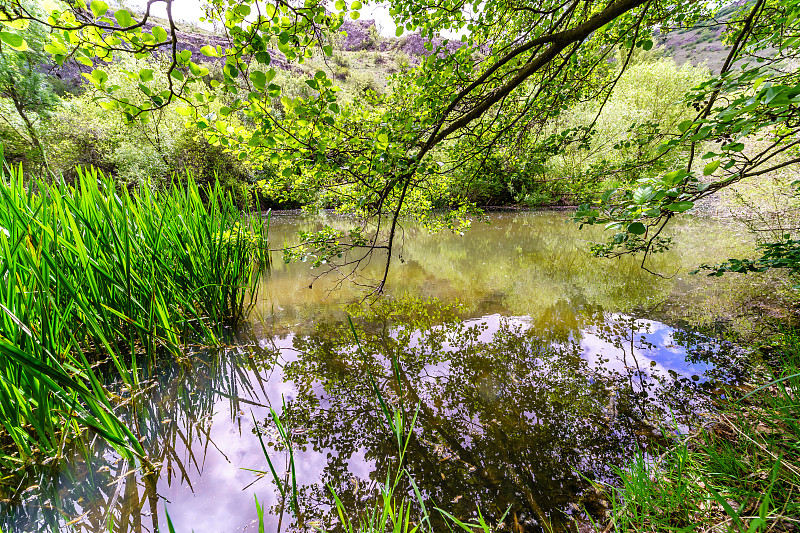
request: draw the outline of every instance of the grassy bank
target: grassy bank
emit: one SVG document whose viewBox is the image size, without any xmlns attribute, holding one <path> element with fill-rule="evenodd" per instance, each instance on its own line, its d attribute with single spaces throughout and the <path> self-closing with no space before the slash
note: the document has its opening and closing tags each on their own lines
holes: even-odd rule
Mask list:
<svg viewBox="0 0 800 533">
<path fill-rule="evenodd" d="M 46 457 L 60 456 L 68 442 L 89 426 L 127 456 L 145 454 L 136 437 L 117 418 L 106 382 L 118 382 L 117 393 L 127 396 L 160 356 L 181 359 L 187 342 L 218 345 L 222 327 L 241 321 L 254 293 L 259 274 L 268 267 L 267 229 L 259 217 L 252 219 L 235 208 L 230 198 L 217 189 L 201 190 L 190 179 L 187 186 L 158 191 L 143 187 L 133 192 L 115 189 L 114 182 L 93 171 L 80 172 L 75 187 L 26 180 L 21 168 L 4 171 L 0 183 L 0 333 L 0 465 L 9 469 Z"/>
<path fill-rule="evenodd" d="M 745 532 L 768 531 L 797 531 L 800 526 L 800 331 L 794 330 L 783 334 L 776 340 L 766 383 L 747 392 L 737 389 L 727 391 L 710 424 L 700 432 L 684 437 L 657 457 L 638 456 L 629 467 L 621 472 L 621 486 L 609 490 L 612 507 L 609 521 L 597 529 L 603 531 L 726 531 Z"/>
</svg>

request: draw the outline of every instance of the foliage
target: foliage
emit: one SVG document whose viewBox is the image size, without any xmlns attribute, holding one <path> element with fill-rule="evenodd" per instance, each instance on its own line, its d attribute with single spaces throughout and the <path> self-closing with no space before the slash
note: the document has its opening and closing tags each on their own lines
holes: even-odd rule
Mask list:
<svg viewBox="0 0 800 533">
<path fill-rule="evenodd" d="M 276 46 L 288 62 L 302 64 L 316 56 L 334 56 L 332 35 L 339 30 L 346 15 L 357 20 L 362 3 L 338 1 L 332 13 L 318 0 L 299 6 L 279 2 L 262 6 L 251 1 L 234 5 L 222 0 L 210 2 L 209 17 L 224 26 L 231 43 L 228 47 L 205 45 L 200 54 L 224 62 L 222 79 L 208 82 L 229 96 L 217 113 L 210 113 L 208 106 L 219 98 L 204 88 L 210 72 L 190 50 L 177 51 L 177 29 L 168 10 L 167 28 L 149 24 L 149 11 L 137 21 L 125 8 L 112 13 L 105 2 L 98 0 L 85 7 L 79 2 L 53 12 L 44 23 L 57 30 L 47 48 L 58 63 L 70 56 L 94 68 L 88 77 L 104 97 L 99 102 L 105 109 L 121 111 L 128 120 L 140 119 L 175 102 L 182 102 L 181 111 L 204 133 L 211 144 L 218 144 L 247 159 L 254 168 L 269 165 L 279 167 L 282 177 L 299 176 L 310 187 L 342 198 L 334 203 L 371 216 L 390 217 L 389 233 L 376 232 L 370 239 L 371 246 L 392 246 L 399 215 L 424 213 L 432 203 L 420 199 L 441 197 L 441 145 L 465 135 L 479 140 L 472 154 L 459 154 L 449 165 L 489 152 L 497 142 L 525 139 L 565 109 L 587 98 L 606 98 L 616 83 L 608 74 L 608 60 L 616 47 L 650 49 L 653 44 L 648 29 L 654 24 L 695 20 L 703 10 L 691 2 L 674 4 L 652 0 L 617 0 L 608 5 L 590 0 L 568 4 L 549 2 L 532 10 L 519 9 L 507 0 L 493 0 L 479 9 L 466 10 L 466 2 L 443 0 L 419 10 L 416 1 L 392 2 L 391 13 L 401 31 L 417 31 L 430 54 L 414 68 L 399 74 L 389 94 L 366 107 L 341 105 L 338 88 L 323 70 L 308 74 L 305 84 L 313 91 L 308 97 L 286 95 L 276 79 L 270 46 Z M 102 68 L 95 68 L 92 58 L 109 61 L 123 53 L 141 56 L 157 50 L 166 50 L 165 89 L 153 90 L 145 85 L 151 73 L 143 69 L 127 73 L 131 83 L 141 83 L 142 98 L 135 100 L 123 95 Z M 8 21 L 37 19 L 16 0 L 3 1 Z M 435 36 L 440 31 L 468 32 L 458 49 Z M 569 91 L 544 91 L 547 86 L 569 87 Z M 281 113 L 270 104 L 279 97 Z"/>
<path fill-rule="evenodd" d="M 1 33 L 3 44 L 0 49 L 0 108 L 10 134 L 17 139 L 22 139 L 30 145 L 35 154 L 25 154 L 25 150 L 16 150 L 32 166 L 47 169 L 47 158 L 41 139 L 41 122 L 57 104 L 57 98 L 45 75 L 42 71 L 49 60 L 49 55 L 44 50 L 48 41 L 45 26 L 36 22 L 20 21 Z M 26 2 L 25 7 L 36 12 L 37 5 Z"/>
<path fill-rule="evenodd" d="M 218 188 L 208 191 L 204 202 L 194 182 L 162 194 L 145 187 L 136 192 L 116 191 L 113 182 L 96 172 L 79 172 L 76 187 L 35 181 L 25 182 L 21 170 L 13 169 L 0 182 L 0 196 L 5 209 L 0 210 L 0 276 L 7 281 L 0 285 L 0 350 L 3 354 L 0 384 L 0 423 L 18 455 L 13 457 L 3 450 L 3 463 L 29 460 L 37 454 L 60 455 L 66 443 L 88 426 L 126 453 L 144 454 L 136 438 L 117 419 L 103 383 L 105 373 L 133 390 L 160 353 L 181 359 L 185 342 L 200 340 L 209 345 L 218 344 L 223 325 L 239 322 L 246 312 L 260 273 L 267 267 L 266 232 L 259 219 L 249 219 L 234 208 Z"/>
<path fill-rule="evenodd" d="M 525 205 L 552 204 L 561 201 L 573 203 L 588 200 L 606 184 L 632 181 L 644 174 L 655 174 L 666 162 L 652 163 L 657 158 L 659 145 L 669 136 L 678 132 L 678 124 L 689 116 L 684 106 L 677 105 L 684 93 L 707 77 L 706 70 L 688 65 L 678 68 L 670 58 L 660 58 L 652 51 L 635 54 L 624 71 L 626 57 L 620 50 L 611 74 L 619 77 L 615 89 L 604 102 L 589 100 L 577 103 L 549 122 L 543 132 L 524 141 L 518 138 L 511 141 L 495 143 L 490 153 L 476 154 L 473 160 L 454 169 L 453 186 L 455 195 L 462 195 L 482 205 L 516 203 Z M 448 147 L 450 158 L 456 159 L 474 150 L 475 140 L 467 138 Z"/>
<path fill-rule="evenodd" d="M 511 171 L 512 197 L 532 202 L 532 178 L 559 153 L 563 171 L 576 181 L 580 195 L 592 192 L 592 180 L 565 161 L 563 148 L 604 150 L 610 143 L 618 160 L 581 161 L 578 167 L 590 166 L 589 174 L 623 176 L 622 185 L 601 197 L 599 205 L 585 205 L 575 217 L 583 223 L 607 223 L 618 232 L 599 253 L 650 252 L 663 226 L 675 215 L 690 210 L 696 201 L 737 181 L 794 164 L 796 76 L 787 62 L 793 57 L 797 4 L 795 0 L 758 0 L 713 25 L 732 47 L 721 74 L 696 86 L 686 100 L 698 113 L 681 122 L 674 138 L 672 126 L 686 111 L 668 106 L 649 118 L 625 111 L 589 116 L 556 132 L 566 110 L 579 111 L 588 102 L 600 102 L 600 108 L 625 106 L 626 68 L 635 76 L 638 50 L 653 49 L 652 30 L 691 26 L 698 20 L 709 20 L 711 12 L 697 3 L 660 0 L 618 0 L 607 5 L 589 0 L 566 4 L 551 1 L 532 10 L 522 9 L 507 0 L 494 0 L 477 10 L 460 0 L 441 0 L 422 9 L 415 0 L 393 1 L 390 11 L 401 32 L 416 31 L 430 53 L 415 68 L 399 73 L 387 94 L 343 105 L 339 87 L 324 69 L 306 73 L 307 94 L 289 95 L 278 81 L 271 47 L 275 45 L 289 63 L 303 64 L 317 56 L 336 59 L 334 38 L 347 15 L 357 20 L 362 2 L 338 1 L 332 13 L 318 0 L 299 6 L 278 2 L 264 6 L 251 2 L 235 5 L 219 0 L 211 2 L 207 15 L 225 27 L 230 46 L 204 46 L 199 54 L 225 63 L 218 79 L 191 50 L 177 50 L 177 28 L 169 12 L 164 27 L 151 24 L 149 10 L 138 21 L 124 8 L 112 13 L 104 1 L 71 4 L 43 20 L 17 0 L 4 0 L 6 25 L 33 20 L 57 29 L 46 49 L 61 63 L 68 55 L 93 68 L 92 57 L 106 62 L 123 54 L 143 55 L 166 50 L 162 85 L 150 88 L 152 69 L 131 70 L 125 75 L 141 94 L 133 99 L 99 67 L 87 76 L 103 97 L 98 100 L 105 109 L 119 111 L 129 120 L 143 120 L 174 102 L 211 143 L 231 151 L 254 168 L 276 167 L 282 179 L 295 179 L 325 202 L 372 217 L 390 217 L 389 233 L 375 232 L 368 241 L 375 248 L 391 247 L 400 214 L 422 215 L 433 204 L 426 197 L 442 198 L 443 169 L 482 168 L 481 162 L 500 153 L 500 168 Z M 755 154 L 744 153 L 744 139 L 760 137 L 769 146 Z M 443 31 L 466 32 L 458 48 L 436 36 Z M 603 137 L 601 118 L 617 131 L 624 120 L 624 139 Z M 767 60 L 761 52 L 774 49 L 780 52 Z M 703 169 L 698 168 L 699 150 L 705 151 Z M 673 98 L 672 86 L 665 82 L 663 92 Z M 626 182 L 636 177 L 641 181 L 631 187 Z M 450 151 L 447 145 L 468 140 Z M 350 76 L 342 70 L 334 78 Z"/>
<path fill-rule="evenodd" d="M 793 239 L 790 234 L 785 234 L 781 241 L 763 243 L 758 245 L 762 252 L 761 256 L 755 259 L 731 259 L 717 266 L 701 265 L 699 270 L 708 270 L 710 276 L 720 276 L 727 272 L 747 273 L 752 272 L 761 272 L 771 269 L 787 269 L 792 276 L 800 275 L 800 240 Z"/>
<path fill-rule="evenodd" d="M 653 246 L 661 246 L 660 231 L 673 217 L 692 209 L 698 201 L 743 180 L 757 179 L 800 162 L 797 151 L 800 123 L 796 122 L 797 104 L 800 99 L 797 88 L 797 71 L 791 67 L 796 51 L 797 14 L 800 4 L 790 1 L 773 2 L 757 1 L 743 6 L 725 25 L 725 40 L 732 46 L 720 74 L 695 87 L 686 97 L 686 103 L 695 108 L 695 117 L 679 124 L 680 135 L 663 144 L 662 153 L 684 154 L 685 160 L 654 176 L 645 176 L 631 186 L 607 190 L 597 203 L 583 205 L 574 218 L 584 224 L 604 223 L 618 232 L 609 244 L 598 249 L 602 255 L 614 255 L 631 251 L 651 252 Z M 640 242 L 632 247 L 628 242 L 640 236 Z M 779 266 L 758 260 L 760 266 Z M 764 50 L 776 50 L 765 58 Z"/>
<path fill-rule="evenodd" d="M 800 393 L 799 342 L 797 331 L 787 331 L 779 336 L 775 374 L 762 386 L 744 395 L 740 390 L 730 390 L 711 427 L 698 433 L 682 436 L 653 461 L 640 452 L 621 474 L 622 486 L 610 490 L 613 501 L 611 520 L 605 530 L 624 531 L 657 531 L 685 529 L 711 529 L 754 532 L 792 530 L 800 514 L 797 492 L 800 487 L 800 422 L 798 418 Z"/>
</svg>

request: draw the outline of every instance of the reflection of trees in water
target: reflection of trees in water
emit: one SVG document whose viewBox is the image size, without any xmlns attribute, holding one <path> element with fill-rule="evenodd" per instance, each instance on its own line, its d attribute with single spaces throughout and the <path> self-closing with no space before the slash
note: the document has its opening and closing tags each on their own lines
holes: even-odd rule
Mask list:
<svg viewBox="0 0 800 533">
<path fill-rule="evenodd" d="M 567 340 L 560 329 L 550 340 L 512 320 L 502 320 L 487 343 L 479 338 L 487 332 L 486 324 L 465 324 L 453 316 L 430 318 L 426 306 L 407 302 L 407 309 L 381 305 L 374 316 L 357 324 L 362 351 L 357 355 L 351 332 L 340 324 L 319 324 L 314 333 L 294 340 L 301 357 L 285 367 L 286 376 L 298 386 L 298 395 L 285 414 L 291 426 L 305 429 L 297 443 L 318 450 L 337 449 L 325 470 L 322 481 L 334 488 L 350 510 L 362 508 L 370 499 L 369 483 L 356 486 L 347 461 L 360 453 L 377 465 L 372 480 L 381 481 L 398 452 L 388 430 L 382 429 L 380 413 L 367 376 L 372 373 L 385 399 L 408 414 L 419 404 L 418 428 L 406 459 L 406 467 L 427 498 L 461 518 L 471 517 L 479 507 L 485 516 L 497 520 L 511 506 L 511 523 L 528 524 L 551 522 L 556 528 L 565 527 L 576 504 L 596 512 L 585 478 L 609 479 L 611 465 L 620 465 L 637 445 L 646 446 L 644 420 L 670 408 L 653 401 L 652 392 L 669 388 L 671 378 L 629 365 L 622 372 L 590 367 L 583 355 L 578 330 Z M 636 322 L 620 320 L 618 324 L 606 324 L 602 331 L 624 351 L 628 340 L 637 351 L 651 348 L 646 340 L 636 337 Z M 321 484 L 303 491 L 308 515 L 329 525 L 336 522 L 320 503 L 331 503 L 327 489 Z M 602 313 L 596 312 L 594 318 L 603 321 Z"/>
<path fill-rule="evenodd" d="M 176 484 L 190 488 L 200 477 L 208 452 L 225 454 L 211 439 L 211 415 L 221 396 L 229 398 L 232 419 L 239 422 L 249 403 L 264 402 L 279 373 L 296 388 L 281 415 L 288 426 L 296 453 L 322 454 L 326 460 L 319 480 L 304 480 L 299 493 L 305 524 L 337 525 L 328 484 L 335 490 L 350 511 L 371 509 L 379 482 L 397 465 L 397 444 L 384 423 L 368 374 L 372 375 L 385 400 L 410 418 L 419 405 L 417 427 L 404 464 L 428 501 L 463 519 L 474 516 L 478 507 L 488 520 L 497 520 L 511 507 L 504 528 L 523 531 L 548 521 L 557 529 L 565 528 L 578 508 L 601 512 L 586 479 L 612 479 L 610 465 L 621 465 L 636 446 L 646 446 L 652 434 L 647 424 L 690 404 L 697 391 L 694 380 L 637 364 L 633 354 L 653 351 L 646 323 L 622 317 L 609 318 L 600 308 L 557 301 L 546 311 L 547 321 L 491 318 L 463 322 L 454 308 L 410 298 L 384 301 L 354 318 L 362 349 L 359 353 L 348 325 L 332 320 L 315 324 L 293 340 L 292 360 L 280 368 L 276 346 L 262 348 L 266 339 L 245 338 L 223 354 L 198 353 L 189 372 L 173 367 L 157 369 L 148 385 L 126 408 L 159 476 L 143 476 L 135 466 L 96 450 L 75 461 L 72 468 L 30 471 L 21 476 L 20 486 L 39 486 L 18 498 L 29 501 L 3 520 L 4 530 L 47 530 L 80 517 L 73 528 L 79 531 L 107 531 L 110 519 L 116 532 L 155 531 L 165 505 L 156 488 Z M 590 332 L 614 348 L 622 366 L 589 364 L 582 344 Z M 673 331 L 671 340 L 698 361 L 719 356 L 719 350 L 706 339 Z M 246 415 L 238 433 L 259 447 Z M 278 440 L 269 445 L 278 470 L 283 467 Z M 275 433 L 270 420 L 263 421 L 266 440 Z M 283 509 L 278 498 L 270 511 L 277 516 Z M 365 462 L 373 472 L 363 475 Z"/>
<path fill-rule="evenodd" d="M 231 417 L 240 412 L 242 399 L 259 397 L 266 384 L 260 377 L 265 366 L 272 368 L 278 353 L 268 349 L 259 349 L 257 343 L 248 342 L 247 350 L 232 349 L 222 352 L 201 352 L 193 355 L 191 369 L 173 366 L 157 367 L 142 383 L 142 388 L 134 394 L 121 392 L 123 417 L 140 440 L 157 472 L 147 474 L 140 464 L 121 459 L 92 434 L 72 444 L 72 454 L 66 462 L 45 467 L 37 465 L 16 472 L 12 485 L 6 477 L 1 487 L 5 503 L 0 509 L 0 530 L 5 531 L 55 531 L 68 525 L 70 531 L 85 532 L 133 532 L 157 532 L 165 504 L 157 490 L 158 483 L 181 484 L 192 489 L 192 481 L 197 480 L 209 449 L 216 446 L 210 438 L 212 410 L 220 395 L 230 398 Z"/>
</svg>

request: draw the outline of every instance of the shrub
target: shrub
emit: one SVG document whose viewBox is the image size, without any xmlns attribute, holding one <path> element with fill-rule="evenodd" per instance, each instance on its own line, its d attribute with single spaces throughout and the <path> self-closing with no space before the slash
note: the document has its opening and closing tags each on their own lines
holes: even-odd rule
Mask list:
<svg viewBox="0 0 800 533">
<path fill-rule="evenodd" d="M 368 72 L 355 72 L 350 77 L 350 82 L 352 85 L 356 97 L 362 96 L 370 92 L 379 95 L 383 93 L 383 88 L 380 82 L 373 75 Z"/>
<path fill-rule="evenodd" d="M 226 151 L 223 147 L 210 144 L 200 133 L 186 130 L 181 136 L 174 149 L 174 154 L 171 159 L 171 167 L 182 171 L 177 175 L 190 175 L 202 188 L 214 187 L 217 183 L 240 209 L 248 209 L 253 207 L 253 197 L 251 179 L 251 175 L 241 162 L 231 153 Z"/>
<path fill-rule="evenodd" d="M 688 63 L 679 68 L 671 58 L 655 58 L 644 56 L 639 63 L 631 66 L 621 78 L 604 107 L 594 126 L 595 132 L 590 141 L 588 149 L 569 148 L 548 159 L 547 165 L 550 178 L 579 176 L 594 167 L 610 168 L 651 158 L 667 134 L 676 131 L 679 123 L 689 117 L 691 109 L 681 102 L 686 91 L 706 79 L 708 73 L 706 69 L 692 66 Z M 589 126 L 595 118 L 598 110 L 596 101 L 577 105 L 565 112 L 554 126 L 552 131 Z M 626 179 L 637 179 L 642 176 L 637 169 L 628 175 Z M 658 172 L 658 168 L 649 166 L 650 171 Z"/>
<path fill-rule="evenodd" d="M 350 63 L 349 58 L 345 57 L 343 53 L 338 52 L 333 54 L 331 58 L 333 62 L 337 65 L 341 67 L 349 67 Z"/>
<path fill-rule="evenodd" d="M 342 80 L 342 81 L 347 79 L 350 73 L 349 68 L 342 66 L 338 66 L 334 68 L 334 75 L 335 79 Z"/>
<path fill-rule="evenodd" d="M 395 53 L 395 63 L 400 70 L 405 70 L 411 67 L 410 59 L 408 54 L 401 50 Z"/>
</svg>

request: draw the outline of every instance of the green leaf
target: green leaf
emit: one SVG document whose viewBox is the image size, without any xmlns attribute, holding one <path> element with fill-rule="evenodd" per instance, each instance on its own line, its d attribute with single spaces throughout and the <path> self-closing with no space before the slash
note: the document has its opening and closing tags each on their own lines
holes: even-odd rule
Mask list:
<svg viewBox="0 0 800 533">
<path fill-rule="evenodd" d="M 639 222 L 635 222 L 627 226 L 627 231 L 632 234 L 637 235 L 643 235 L 647 229 L 643 223 Z"/>
<path fill-rule="evenodd" d="M 207 75 L 209 70 L 204 67 L 200 67 L 200 66 L 193 62 L 189 62 L 188 65 L 190 71 L 193 76 L 200 77 Z"/>
<path fill-rule="evenodd" d="M 209 45 L 205 45 L 200 49 L 200 53 L 208 57 L 219 57 L 219 56 L 215 48 Z"/>
<path fill-rule="evenodd" d="M 65 47 L 60 43 L 52 42 L 44 46 L 44 50 L 52 55 L 66 55 L 67 51 Z"/>
<path fill-rule="evenodd" d="M 641 187 L 633 192 L 633 200 L 635 204 L 641 205 L 645 203 L 651 199 L 654 195 L 654 191 L 653 187 L 648 185 L 648 186 Z"/>
<path fill-rule="evenodd" d="M 665 206 L 665 209 L 678 213 L 682 213 L 690 209 L 694 206 L 694 203 L 690 201 L 681 201 Z"/>
<path fill-rule="evenodd" d="M 269 83 L 273 80 L 276 75 L 276 71 L 273 69 L 271 69 L 265 73 L 265 84 Z"/>
<path fill-rule="evenodd" d="M 361 14 L 357 11 L 351 11 L 350 14 L 349 13 L 351 19 L 355 20 L 359 19 L 360 15 Z"/>
<path fill-rule="evenodd" d="M 668 187 L 672 187 L 676 185 L 682 181 L 689 174 L 684 170 L 679 170 L 668 173 L 663 177 L 663 181 Z"/>
<path fill-rule="evenodd" d="M 340 11 L 345 10 L 346 8 L 346 2 L 343 0 L 337 0 L 335 3 L 335 8 Z"/>
<path fill-rule="evenodd" d="M 154 26 L 151 31 L 152 34 L 156 41 L 160 43 L 167 41 L 168 37 L 166 30 L 159 26 Z"/>
<path fill-rule="evenodd" d="M 24 38 L 20 35 L 15 33 L 0 31 L 0 40 L 12 48 L 18 51 L 24 51 L 28 49 L 27 44 Z"/>
<path fill-rule="evenodd" d="M 134 22 L 131 16 L 130 12 L 124 9 L 119 9 L 113 14 L 118 23 L 122 27 L 126 27 L 130 26 L 134 24 Z"/>
<path fill-rule="evenodd" d="M 146 69 L 141 69 L 139 72 L 139 77 L 142 82 L 146 82 L 151 81 L 154 79 L 153 72 L 155 72 L 151 69 L 148 69 L 144 68 Z"/>
<path fill-rule="evenodd" d="M 744 143 L 735 143 L 733 144 L 727 145 L 722 147 L 723 150 L 730 151 L 739 152 L 743 151 L 744 147 Z"/>
<path fill-rule="evenodd" d="M 710 163 L 706 165 L 702 173 L 706 176 L 708 176 L 714 173 L 719 167 L 721 163 L 722 162 L 718 160 Z"/>
<path fill-rule="evenodd" d="M 252 71 L 249 76 L 251 81 L 256 89 L 260 91 L 264 91 L 267 81 L 266 76 L 263 72 L 259 71 Z"/>
<path fill-rule="evenodd" d="M 616 191 L 616 189 L 608 189 L 603 192 L 603 193 L 601 197 L 601 203 L 608 203 L 611 197 Z"/>
<path fill-rule="evenodd" d="M 358 0 L 354 0 L 351 4 L 351 9 L 356 10 L 358 10 L 362 8 L 362 3 Z"/>
<path fill-rule="evenodd" d="M 106 13 L 109 7 L 107 3 L 101 0 L 93 0 L 90 5 L 90 8 L 95 18 L 99 18 Z"/>
<path fill-rule="evenodd" d="M 94 82 L 100 85 L 104 84 L 108 79 L 108 75 L 104 70 L 96 69 L 91 72 L 91 77 Z"/>
<path fill-rule="evenodd" d="M 681 133 L 685 133 L 693 125 L 693 121 L 691 120 L 685 120 L 679 124 L 678 128 Z"/>
<path fill-rule="evenodd" d="M 326 45 L 322 47 L 323 51 L 324 52 L 326 56 L 331 56 L 333 53 L 333 49 L 331 45 Z"/>
<path fill-rule="evenodd" d="M 223 73 L 228 77 L 233 78 L 237 78 L 239 74 L 239 70 L 233 65 L 229 63 L 224 65 L 223 69 Z"/>
<path fill-rule="evenodd" d="M 2 20 L 2 17 L 0 17 L 0 23 L 4 26 L 18 30 L 25 30 L 30 26 L 30 21 L 26 20 Z"/>
<path fill-rule="evenodd" d="M 708 490 L 710 491 L 714 499 L 722 506 L 725 511 L 731 518 L 739 527 L 739 529 L 743 528 L 743 524 L 739 514 L 735 511 L 733 509 L 729 503 L 712 487 L 709 485 L 707 485 Z"/>
<path fill-rule="evenodd" d="M 383 133 L 379 133 L 377 137 L 378 143 L 386 145 L 387 143 L 388 145 L 388 136 Z"/>
<path fill-rule="evenodd" d="M 643 42 L 642 45 L 643 50 L 648 51 L 653 48 L 653 41 L 651 40 L 647 40 Z"/>
<path fill-rule="evenodd" d="M 403 34 L 405 30 L 404 29 L 402 26 L 398 26 L 395 33 L 397 37 L 401 37 Z"/>
</svg>

